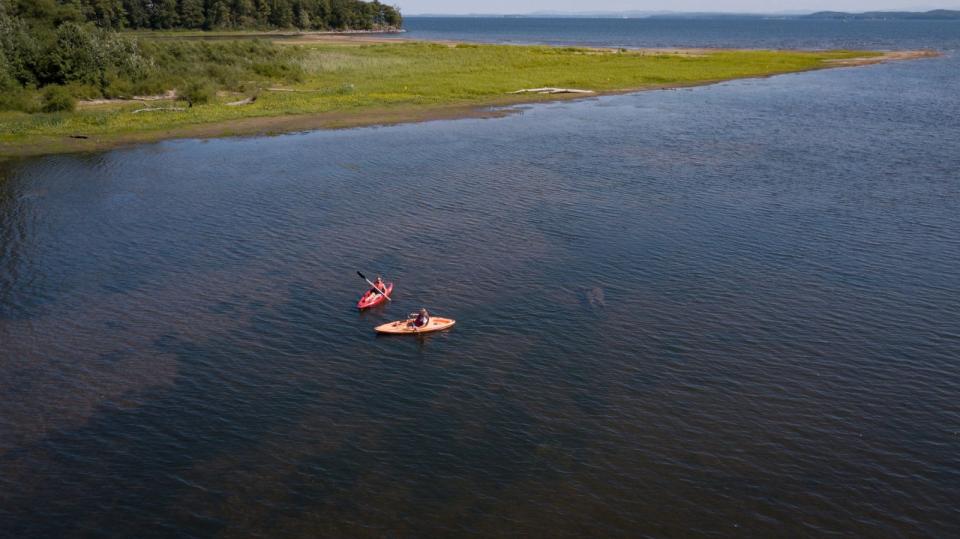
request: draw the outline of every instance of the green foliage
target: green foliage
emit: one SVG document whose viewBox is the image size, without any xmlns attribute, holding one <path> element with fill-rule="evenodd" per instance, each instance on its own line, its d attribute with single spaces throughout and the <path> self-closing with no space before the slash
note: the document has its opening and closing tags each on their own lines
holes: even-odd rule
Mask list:
<svg viewBox="0 0 960 539">
<path fill-rule="evenodd" d="M 123 3 L 121 0 L 87 0 L 81 3 L 82 8 L 81 10 L 87 20 L 93 22 L 99 27 L 104 28 L 119 29 L 125 26 L 126 21 Z"/>
<path fill-rule="evenodd" d="M 180 13 L 178 10 L 177 0 L 158 0 L 149 2 L 153 8 L 154 12 L 152 19 L 152 28 L 168 29 L 178 27 L 180 23 Z"/>
<path fill-rule="evenodd" d="M 112 75 L 116 77 L 123 77 L 135 81 L 143 80 L 155 71 L 155 65 L 153 59 L 145 55 L 137 41 L 128 37 L 114 33 L 104 33 L 99 44 L 107 60 L 105 63 L 107 75 Z"/>
<path fill-rule="evenodd" d="M 192 80 L 187 83 L 178 93 L 179 98 L 187 102 L 190 107 L 201 104 L 205 104 L 213 100 L 215 96 L 215 91 L 211 85 L 207 82 L 202 80 Z"/>
<path fill-rule="evenodd" d="M 38 110 L 38 96 L 36 90 L 32 88 L 24 88 L 17 86 L 4 89 L 0 92 L 0 110 L 28 112 L 34 112 Z"/>
<path fill-rule="evenodd" d="M 149 28 L 151 24 L 150 11 L 145 3 L 140 0 L 123 0 L 124 13 L 126 14 L 124 27 L 133 28 Z"/>
<path fill-rule="evenodd" d="M 89 84 L 102 85 L 106 64 L 105 51 L 101 47 L 97 36 L 85 27 L 72 22 L 63 24 L 57 29 L 55 39 L 44 52 L 40 76 L 41 82 L 48 84 L 63 84 L 69 82 L 80 82 Z"/>
<path fill-rule="evenodd" d="M 303 80 L 304 76 L 303 70 L 298 64 L 286 63 L 261 62 L 252 64 L 251 68 L 253 72 L 262 77 L 273 80 L 281 80 L 289 82 L 299 82 Z"/>
<path fill-rule="evenodd" d="M 58 23 L 68 21 L 78 22 L 89 21 L 102 28 L 216 29 L 296 28 L 304 30 L 399 28 L 402 24 L 402 16 L 397 8 L 375 1 L 345 0 L 18 0 L 22 4 L 31 4 L 25 11 L 25 17 Z"/>
<path fill-rule="evenodd" d="M 148 41 L 143 44 L 143 52 L 153 60 L 152 68 L 157 77 L 167 80 L 171 87 L 176 85 L 177 81 L 188 79 L 205 79 L 220 89 L 238 90 L 244 82 L 259 81 L 266 83 L 270 81 L 296 82 L 303 79 L 304 73 L 300 63 L 303 53 L 300 48 L 279 46 L 263 40 L 209 41 L 178 40 L 174 41 Z"/>
<path fill-rule="evenodd" d="M 45 112 L 53 112 L 70 111 L 74 110 L 77 101 L 68 89 L 59 85 L 50 85 L 45 88 L 43 94 L 43 103 L 42 110 Z"/>
<path fill-rule="evenodd" d="M 304 29 L 364 29 L 398 27 L 403 23 L 398 11 L 377 1 L 343 0 L 0 0 L 0 89 L 5 95 L 0 101 L 0 110 L 28 110 L 36 99 L 29 88 L 50 85 L 66 86 L 74 97 L 126 96 L 133 92 L 167 90 L 189 78 L 205 78 L 216 88 L 236 89 L 259 80 L 298 82 L 304 80 L 304 72 L 292 51 L 283 52 L 271 45 L 204 44 L 183 46 L 175 44 L 142 47 L 136 42 L 112 31 L 120 28 L 189 29 L 295 28 Z"/>
<path fill-rule="evenodd" d="M 13 16 L 10 9 L 6 4 L 7 0 L 0 0 L 0 53 L 3 57 L 5 76 L 17 81 L 23 85 L 34 84 L 38 81 L 34 67 L 40 56 L 40 46 L 36 39 L 30 32 L 25 21 L 21 18 Z"/>
<path fill-rule="evenodd" d="M 196 29 L 202 28 L 205 22 L 204 4 L 203 0 L 181 0 L 180 9 L 180 18 L 181 26 L 185 28 Z"/>
</svg>

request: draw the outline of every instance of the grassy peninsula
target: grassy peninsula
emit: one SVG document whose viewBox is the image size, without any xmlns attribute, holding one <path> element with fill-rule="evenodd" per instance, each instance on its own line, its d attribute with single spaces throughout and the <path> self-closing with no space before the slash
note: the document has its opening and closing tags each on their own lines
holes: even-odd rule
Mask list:
<svg viewBox="0 0 960 539">
<path fill-rule="evenodd" d="M 189 3 L 147 3 L 131 0 L 123 18 L 98 23 L 100 11 L 75 6 L 121 5 L 116 1 L 0 0 L 0 157 L 105 148 L 123 144 L 172 138 L 266 133 L 494 114 L 491 107 L 638 90 L 696 85 L 747 77 L 757 77 L 887 60 L 899 55 L 863 51 L 641 50 L 419 42 L 342 32 L 400 21 L 399 15 L 378 2 L 307 0 L 285 0 L 272 6 L 287 5 L 304 28 L 289 27 L 288 17 L 278 20 L 276 11 L 260 15 L 267 32 L 252 32 L 246 27 L 258 24 L 255 15 L 212 18 L 222 3 L 206 3 L 206 19 L 198 16 L 191 26 L 182 25 Z M 169 24 L 160 11 L 133 25 L 129 5 L 177 6 L 180 27 Z M 549 94 L 517 91 L 548 87 L 579 89 L 585 93 Z M 340 30 L 336 33 L 302 31 L 316 28 Z M 353 18 L 337 15 L 351 10 L 358 14 Z"/>
<path fill-rule="evenodd" d="M 852 59 L 880 57 L 879 53 L 856 51 L 805 52 L 795 51 L 635 51 L 496 45 L 446 44 L 416 42 L 283 44 L 258 41 L 213 42 L 177 41 L 151 45 L 180 51 L 171 56 L 196 58 L 184 72 L 204 75 L 221 90 L 192 104 L 168 92 L 167 98 L 148 101 L 124 99 L 92 101 L 71 112 L 31 113 L 14 111 L 0 112 L 0 156 L 105 147 L 121 143 L 187 136 L 208 136 L 285 131 L 315 127 L 341 127 L 464 115 L 485 107 L 578 96 L 583 94 L 555 95 L 509 93 L 517 90 L 544 87 L 576 88 L 602 93 L 703 84 L 722 80 L 773 75 L 829 67 Z M 249 120 L 293 116 L 290 122 Z"/>
</svg>

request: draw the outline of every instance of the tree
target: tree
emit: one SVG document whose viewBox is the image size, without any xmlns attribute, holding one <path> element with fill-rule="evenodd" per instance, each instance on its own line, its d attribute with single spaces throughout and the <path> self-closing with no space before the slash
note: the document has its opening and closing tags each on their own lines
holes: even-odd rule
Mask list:
<svg viewBox="0 0 960 539">
<path fill-rule="evenodd" d="M 72 82 L 77 82 L 96 85 L 101 87 L 106 84 L 104 79 L 105 69 L 105 59 L 96 37 L 84 27 L 75 23 L 66 23 L 57 28 L 55 40 L 50 49 L 43 54 L 44 66 L 42 77 L 42 82 L 60 84 Z"/>
<path fill-rule="evenodd" d="M 290 28 L 293 24 L 293 11 L 289 0 L 273 0 L 271 8 L 271 22 L 273 26 L 280 28 Z"/>
<path fill-rule="evenodd" d="M 153 28 L 169 29 L 178 27 L 180 22 L 177 7 L 177 0 L 160 0 L 153 4 L 156 9 L 153 20 Z"/>
<path fill-rule="evenodd" d="M 270 0 L 257 0 L 256 16 L 257 24 L 262 27 L 267 27 L 270 23 L 271 13 Z"/>
<path fill-rule="evenodd" d="M 349 26 L 349 12 L 346 4 L 346 0 L 331 0 L 330 5 L 330 14 L 327 21 L 330 27 L 340 29 L 345 28 Z"/>
<path fill-rule="evenodd" d="M 231 11 L 227 4 L 226 0 L 216 0 L 208 7 L 207 18 L 207 28 L 228 28 L 232 26 L 233 22 Z"/>
<path fill-rule="evenodd" d="M 24 85 L 37 83 L 36 67 L 40 54 L 39 45 L 22 18 L 14 16 L 13 10 L 4 0 L 0 0 L 0 53 L 4 58 L 6 76 Z"/>
<path fill-rule="evenodd" d="M 203 0 L 180 0 L 180 15 L 179 17 L 180 25 L 186 28 L 196 29 L 204 26 L 205 20 L 204 5 Z"/>
<path fill-rule="evenodd" d="M 107 28 L 118 29 L 123 27 L 125 22 L 125 16 L 123 4 L 121 0 L 84 0 L 82 10 L 86 19 L 93 22 L 98 26 L 102 28 Z"/>
<path fill-rule="evenodd" d="M 234 0 L 232 9 L 234 25 L 239 27 L 248 28 L 255 25 L 257 13 L 257 9 L 253 0 Z"/>
<path fill-rule="evenodd" d="M 306 2 L 299 0 L 295 0 L 294 9 L 294 14 L 295 26 L 300 29 L 309 29 L 311 26 L 311 20 L 308 7 L 304 5 Z"/>
<path fill-rule="evenodd" d="M 142 0 L 124 0 L 123 4 L 125 15 L 125 26 L 132 28 L 147 28 L 151 26 L 150 13 Z"/>
<path fill-rule="evenodd" d="M 311 0 L 310 5 L 310 11 L 313 28 L 320 29 L 328 28 L 329 26 L 328 20 L 330 15 L 330 0 Z"/>
<path fill-rule="evenodd" d="M 399 28 L 402 26 L 402 18 L 399 6 L 391 6 L 383 5 L 382 9 L 384 24 L 390 27 Z"/>
</svg>

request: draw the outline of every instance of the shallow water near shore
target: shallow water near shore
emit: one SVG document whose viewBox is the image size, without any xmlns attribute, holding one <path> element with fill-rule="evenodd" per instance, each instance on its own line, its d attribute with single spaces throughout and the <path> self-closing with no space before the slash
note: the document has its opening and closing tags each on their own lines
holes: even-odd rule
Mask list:
<svg viewBox="0 0 960 539">
<path fill-rule="evenodd" d="M 527 107 L 515 116 L 250 138 L 166 142 L 104 153 L 47 157 L 0 163 L 0 536 L 76 536 L 597 536 L 954 536 L 960 531 L 955 501 L 960 498 L 960 105 L 960 24 L 897 48 L 933 47 L 947 52 L 940 58 Z M 372 328 L 422 307 L 459 321 L 453 330 L 419 339 L 374 336 Z M 395 303 L 361 315 L 352 308 L 363 289 L 357 269 L 396 282 Z M 671 46 L 697 46 L 678 34 Z"/>
</svg>

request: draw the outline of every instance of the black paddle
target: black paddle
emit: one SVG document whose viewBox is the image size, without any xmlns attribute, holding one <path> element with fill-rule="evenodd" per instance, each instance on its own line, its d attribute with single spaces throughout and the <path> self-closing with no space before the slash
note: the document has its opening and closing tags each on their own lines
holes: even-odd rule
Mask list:
<svg viewBox="0 0 960 539">
<path fill-rule="evenodd" d="M 388 301 L 393 301 L 386 293 L 386 285 L 384 285 L 384 290 L 380 290 L 375 284 L 368 279 L 359 271 L 356 273 L 369 284 L 375 290 L 382 294 Z"/>
</svg>

